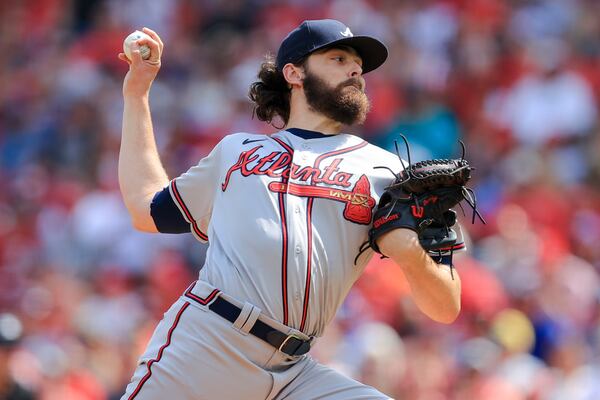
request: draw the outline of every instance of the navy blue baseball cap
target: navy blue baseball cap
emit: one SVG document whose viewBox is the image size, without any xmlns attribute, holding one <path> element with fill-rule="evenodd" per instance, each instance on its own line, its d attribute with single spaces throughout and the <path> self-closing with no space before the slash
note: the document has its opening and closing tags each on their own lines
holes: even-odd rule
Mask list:
<svg viewBox="0 0 600 400">
<path fill-rule="evenodd" d="M 277 67 L 280 71 L 287 63 L 296 63 L 311 53 L 320 49 L 341 45 L 348 46 L 356 50 L 363 62 L 363 74 L 371 71 L 382 65 L 387 58 L 388 51 L 385 45 L 376 38 L 368 36 L 354 36 L 350 29 L 344 24 L 336 20 L 328 19 L 321 20 L 308 20 L 301 23 L 297 28 L 290 32 L 282 42 L 278 51 L 276 62 Z"/>
</svg>

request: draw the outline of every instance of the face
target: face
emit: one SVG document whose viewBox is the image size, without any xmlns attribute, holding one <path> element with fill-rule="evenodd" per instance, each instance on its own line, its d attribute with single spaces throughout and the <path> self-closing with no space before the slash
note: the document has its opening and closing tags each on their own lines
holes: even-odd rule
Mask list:
<svg viewBox="0 0 600 400">
<path fill-rule="evenodd" d="M 365 120 L 370 107 L 370 103 L 364 91 L 365 83 L 362 73 L 362 61 L 355 51 L 349 48 L 332 48 L 311 54 L 304 67 L 305 76 L 303 80 L 303 88 L 308 105 L 313 109 L 331 119 L 347 125 L 362 124 Z"/>
</svg>

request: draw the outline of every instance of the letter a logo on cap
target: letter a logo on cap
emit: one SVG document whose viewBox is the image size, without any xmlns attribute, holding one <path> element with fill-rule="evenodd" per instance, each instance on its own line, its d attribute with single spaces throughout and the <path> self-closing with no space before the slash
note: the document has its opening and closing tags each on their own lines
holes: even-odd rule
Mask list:
<svg viewBox="0 0 600 400">
<path fill-rule="evenodd" d="M 346 27 L 346 30 L 344 32 L 340 32 L 342 36 L 347 37 L 352 37 L 353 35 L 353 34 L 350 29 L 351 28 Z"/>
</svg>

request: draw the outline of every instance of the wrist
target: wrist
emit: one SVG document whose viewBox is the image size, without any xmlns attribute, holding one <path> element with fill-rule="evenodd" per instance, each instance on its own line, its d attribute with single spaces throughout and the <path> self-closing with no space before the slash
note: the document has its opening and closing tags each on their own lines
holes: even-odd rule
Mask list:
<svg viewBox="0 0 600 400">
<path fill-rule="evenodd" d="M 131 103 L 140 102 L 148 103 L 149 99 L 149 90 L 147 91 L 142 91 L 138 92 L 134 91 L 124 91 L 123 94 L 124 101 L 127 103 Z"/>
<path fill-rule="evenodd" d="M 150 92 L 153 81 L 135 79 L 135 77 L 127 75 L 125 79 L 122 90 L 124 97 L 148 97 Z"/>
</svg>

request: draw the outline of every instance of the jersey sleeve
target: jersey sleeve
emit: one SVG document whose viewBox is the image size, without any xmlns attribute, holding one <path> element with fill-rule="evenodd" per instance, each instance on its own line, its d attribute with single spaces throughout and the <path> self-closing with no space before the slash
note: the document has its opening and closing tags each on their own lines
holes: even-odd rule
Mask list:
<svg viewBox="0 0 600 400">
<path fill-rule="evenodd" d="M 156 193 L 152 201 L 150 208 L 152 217 L 156 227 L 160 233 L 189 233 L 191 230 L 190 223 L 184 218 L 170 193 L 170 189 L 167 185 L 162 191 Z"/>
<path fill-rule="evenodd" d="M 200 242 L 208 242 L 208 228 L 212 211 L 215 196 L 219 185 L 219 181 L 221 174 L 221 160 L 222 144 L 222 140 L 211 152 L 207 157 L 203 158 L 200 162 L 178 177 L 171 181 L 168 188 L 172 199 L 184 220 L 189 224 L 191 231 Z"/>
</svg>

